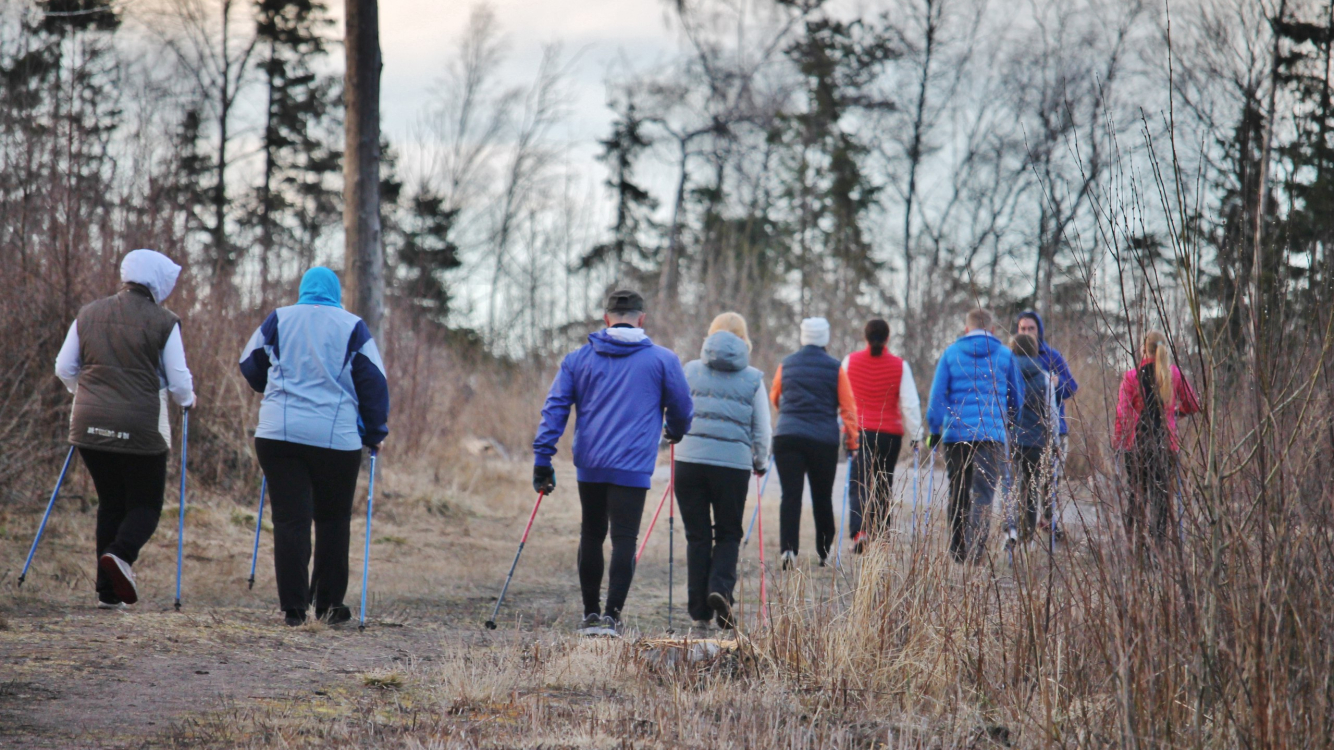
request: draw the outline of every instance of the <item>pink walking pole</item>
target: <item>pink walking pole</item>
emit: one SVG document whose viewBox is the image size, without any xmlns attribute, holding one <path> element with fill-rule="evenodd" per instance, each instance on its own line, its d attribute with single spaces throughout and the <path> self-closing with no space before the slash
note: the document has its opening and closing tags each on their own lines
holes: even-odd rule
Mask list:
<svg viewBox="0 0 1334 750">
<path fill-rule="evenodd" d="M 671 490 L 671 480 L 665 489 L 648 528 L 637 552 L 635 558 L 636 565 L 637 564 L 645 549 L 663 507 Z"/>
<path fill-rule="evenodd" d="M 762 488 L 760 476 L 756 474 L 757 496 L 757 520 L 759 543 L 760 583 L 761 617 L 762 621 L 768 619 L 767 601 L 766 570 L 764 547 L 764 540 L 762 516 Z"/>
</svg>

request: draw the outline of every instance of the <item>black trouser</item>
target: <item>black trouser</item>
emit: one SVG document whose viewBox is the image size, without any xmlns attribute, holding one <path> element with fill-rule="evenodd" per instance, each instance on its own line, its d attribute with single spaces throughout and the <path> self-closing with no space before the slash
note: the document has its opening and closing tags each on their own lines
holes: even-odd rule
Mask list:
<svg viewBox="0 0 1334 750">
<path fill-rule="evenodd" d="M 274 531 L 274 562 L 280 605 L 283 610 L 305 611 L 313 601 L 317 611 L 342 605 L 348 582 L 350 524 L 354 497 L 361 461 L 362 450 L 342 451 L 271 439 L 255 438 L 256 453 L 267 481 Z M 313 573 L 310 568 L 312 521 L 315 532 Z"/>
<path fill-rule="evenodd" d="M 1017 503 L 1016 514 L 1020 538 L 1024 541 L 1031 539 L 1041 509 L 1047 519 L 1051 518 L 1050 488 L 1054 474 L 1051 462 L 1053 455 L 1042 446 L 1016 446 L 1012 449 L 1012 461 L 1014 485 Z"/>
<path fill-rule="evenodd" d="M 730 604 L 733 600 L 739 547 L 743 536 L 743 517 L 751 474 L 748 470 L 677 461 L 675 466 L 676 498 L 679 505 L 687 543 L 688 587 L 688 610 L 693 620 L 709 620 L 714 613 L 707 603 L 708 594 L 716 592 L 725 596 Z"/>
<path fill-rule="evenodd" d="M 826 559 L 836 534 L 832 501 L 832 495 L 837 469 L 839 448 L 837 443 L 824 443 L 802 437 L 784 435 L 773 438 L 773 454 L 781 486 L 780 529 L 780 552 L 798 553 L 802 507 L 805 483 L 809 479 L 816 535 L 816 552 L 821 559 Z"/>
<path fill-rule="evenodd" d="M 850 495 L 849 538 L 855 538 L 863 529 L 864 523 L 869 526 L 868 533 L 880 531 L 887 527 L 895 468 L 901 449 L 903 436 L 873 431 L 862 431 L 860 442 L 860 448 L 853 462 Z"/>
<path fill-rule="evenodd" d="M 112 554 L 132 565 L 156 529 L 163 506 L 168 453 L 145 455 L 119 453 L 80 447 L 79 453 L 92 478 L 98 497 L 96 532 L 96 553 L 99 558 L 104 554 Z M 95 585 L 100 601 L 117 602 L 109 579 L 99 566 Z"/>
<path fill-rule="evenodd" d="M 1147 523 L 1147 530 L 1154 539 L 1162 540 L 1170 534 L 1175 538 L 1173 498 L 1172 486 L 1176 467 L 1176 454 L 1164 446 L 1160 450 L 1134 448 L 1126 454 L 1125 460 L 1130 487 L 1124 519 L 1128 536 L 1133 536 L 1139 526 L 1139 533 L 1143 533 Z"/>
<path fill-rule="evenodd" d="M 577 564 L 585 615 L 600 613 L 600 592 L 605 567 L 603 545 L 610 531 L 612 550 L 605 613 L 619 620 L 634 575 L 636 546 L 647 490 L 606 483 L 580 482 L 578 486 L 582 514 Z"/>
<path fill-rule="evenodd" d="M 950 550 L 957 562 L 969 558 L 976 562 L 980 560 L 989 534 L 991 507 L 1000 469 L 1002 444 L 997 441 L 945 443 L 946 463 L 950 487 L 949 516 L 951 529 Z"/>
</svg>

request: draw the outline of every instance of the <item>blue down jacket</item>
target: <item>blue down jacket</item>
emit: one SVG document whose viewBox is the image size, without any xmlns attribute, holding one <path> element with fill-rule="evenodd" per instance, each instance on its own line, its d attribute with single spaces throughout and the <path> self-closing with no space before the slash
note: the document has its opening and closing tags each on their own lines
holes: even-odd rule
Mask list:
<svg viewBox="0 0 1334 750">
<path fill-rule="evenodd" d="M 942 436 L 942 442 L 1007 442 L 1007 425 L 1016 422 L 1025 395 L 1022 377 L 1013 355 L 994 335 L 980 330 L 962 336 L 944 352 L 937 366 L 932 385 L 927 415 L 930 432 Z"/>
<path fill-rule="evenodd" d="M 640 328 L 612 328 L 589 334 L 589 343 L 565 357 L 547 395 L 540 426 L 533 444 L 536 466 L 550 466 L 572 409 L 577 412 L 572 454 L 579 481 L 605 483 L 638 488 L 650 488 L 665 411 L 667 433 L 682 437 L 690 430 L 694 406 L 679 358 L 670 350 L 653 344 Z"/>
</svg>

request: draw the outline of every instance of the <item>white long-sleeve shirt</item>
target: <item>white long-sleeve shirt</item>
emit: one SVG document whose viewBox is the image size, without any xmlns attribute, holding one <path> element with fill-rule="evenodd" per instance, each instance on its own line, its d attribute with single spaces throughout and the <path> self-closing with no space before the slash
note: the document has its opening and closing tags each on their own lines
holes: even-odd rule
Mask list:
<svg viewBox="0 0 1334 750">
<path fill-rule="evenodd" d="M 906 360 L 902 360 L 902 373 L 900 379 L 898 404 L 905 438 L 910 441 L 924 439 L 920 399 L 910 365 Z M 842 360 L 841 367 L 845 373 L 849 370 L 850 354 Z"/>
<path fill-rule="evenodd" d="M 193 407 L 195 400 L 192 376 L 187 365 L 179 325 L 175 325 L 160 355 L 160 382 L 175 403 L 185 408 Z M 71 324 L 64 342 L 56 358 L 55 373 L 71 394 L 75 392 L 82 367 L 77 319 Z"/>
</svg>

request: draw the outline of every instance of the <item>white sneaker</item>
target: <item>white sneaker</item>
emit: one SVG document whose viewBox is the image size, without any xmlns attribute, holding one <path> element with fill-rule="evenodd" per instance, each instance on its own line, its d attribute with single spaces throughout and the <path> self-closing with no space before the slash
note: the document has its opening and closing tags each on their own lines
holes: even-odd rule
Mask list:
<svg viewBox="0 0 1334 750">
<path fill-rule="evenodd" d="M 97 603 L 97 609 L 106 610 L 126 611 L 129 606 L 122 602 L 104 602 L 100 600 Z"/>
<path fill-rule="evenodd" d="M 130 564 L 110 553 L 101 556 L 99 560 L 99 567 L 109 578 L 116 597 L 126 604 L 135 604 L 138 598 L 134 574 Z"/>
<path fill-rule="evenodd" d="M 797 557 L 796 553 L 790 551 L 786 551 L 781 554 L 781 570 L 790 570 L 795 569 Z"/>
</svg>

